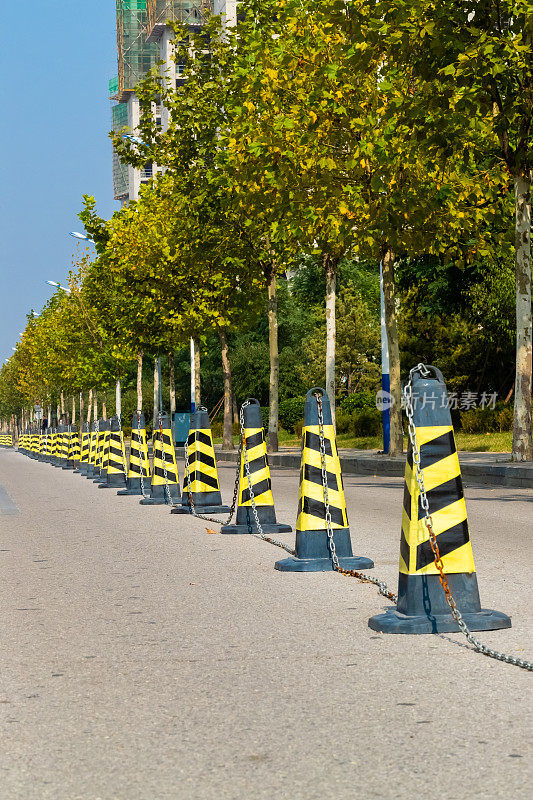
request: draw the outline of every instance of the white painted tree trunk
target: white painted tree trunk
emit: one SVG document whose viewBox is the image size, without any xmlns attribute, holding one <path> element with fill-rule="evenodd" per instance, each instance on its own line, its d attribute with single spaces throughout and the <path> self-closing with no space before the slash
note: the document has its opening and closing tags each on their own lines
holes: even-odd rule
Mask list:
<svg viewBox="0 0 533 800">
<path fill-rule="evenodd" d="M 93 391 L 92 387 L 89 391 L 88 404 L 87 413 L 87 417 L 86 421 L 89 426 L 91 422 L 91 416 L 93 401 Z"/>
<path fill-rule="evenodd" d="M 115 411 L 116 415 L 121 417 L 122 413 L 121 400 L 121 383 L 120 378 L 116 379 L 115 403 Z"/>
<path fill-rule="evenodd" d="M 325 256 L 326 278 L 326 296 L 325 300 L 326 312 L 326 390 L 329 399 L 331 410 L 333 426 L 335 430 L 335 396 L 336 392 L 335 371 L 336 327 L 336 312 L 335 308 L 336 300 L 336 288 L 337 262 L 329 256 Z"/>
<path fill-rule="evenodd" d="M 200 379 L 201 359 L 200 354 L 199 343 L 195 339 L 194 344 L 195 375 L 195 405 L 197 409 L 201 404 L 201 384 Z"/>
<path fill-rule="evenodd" d="M 175 376 L 175 372 L 174 353 L 169 351 L 168 356 L 169 378 L 169 394 L 170 408 L 171 420 L 172 420 L 176 411 L 176 399 Z"/>
<path fill-rule="evenodd" d="M 231 367 L 229 359 L 229 350 L 227 336 L 225 329 L 219 328 L 218 330 L 221 347 L 221 355 L 223 376 L 224 398 L 223 431 L 223 438 L 222 445 L 223 449 L 231 450 L 234 448 L 232 430 L 232 382 Z"/>
<path fill-rule="evenodd" d="M 157 428 L 159 407 L 159 379 L 158 358 L 155 358 L 154 363 L 153 391 L 153 428 L 154 432 Z"/>
<path fill-rule="evenodd" d="M 512 455 L 514 461 L 533 460 L 532 423 L 532 349 L 531 240 L 531 181 L 523 177 L 515 177 L 514 183 L 515 193 L 515 272 L 516 294 L 516 365 Z"/>
<path fill-rule="evenodd" d="M 268 309 L 270 373 L 269 380 L 269 418 L 267 444 L 269 452 L 278 452 L 279 446 L 278 436 L 279 418 L 279 354 L 278 331 L 277 284 L 276 274 L 273 269 L 268 282 Z"/>
</svg>

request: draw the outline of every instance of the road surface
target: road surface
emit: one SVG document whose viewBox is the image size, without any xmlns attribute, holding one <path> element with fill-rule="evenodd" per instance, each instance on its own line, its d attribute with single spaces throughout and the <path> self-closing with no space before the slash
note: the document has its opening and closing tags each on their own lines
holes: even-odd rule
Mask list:
<svg viewBox="0 0 533 800">
<path fill-rule="evenodd" d="M 532 674 L 487 658 L 466 648 L 461 636 L 385 636 L 369 630 L 366 620 L 389 604 L 370 586 L 340 575 L 280 573 L 272 567 L 283 552 L 255 537 L 208 534 L 203 521 L 171 515 L 166 507 L 140 507 L 136 498 L 119 496 L 73 474 L 3 449 L 0 453 L 1 685 L 0 800 L 25 800 L 379 800 L 507 798 L 530 800 L 533 790 L 531 748 Z M 512 615 L 513 629 L 479 635 L 487 643 L 514 655 L 533 658 L 531 590 L 533 491 L 483 488 L 466 489 L 470 528 L 483 605 Z M 396 589 L 402 490 L 401 479 L 348 477 L 345 482 L 354 550 L 375 560 L 375 572 Z M 295 470 L 272 471 L 278 520 L 294 524 L 299 480 Z M 220 466 L 224 500 L 231 500 L 233 465 Z"/>
</svg>

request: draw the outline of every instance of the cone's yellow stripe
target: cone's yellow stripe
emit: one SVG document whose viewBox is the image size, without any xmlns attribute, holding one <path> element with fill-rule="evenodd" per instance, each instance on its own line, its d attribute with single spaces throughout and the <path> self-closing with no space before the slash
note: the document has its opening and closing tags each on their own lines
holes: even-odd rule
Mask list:
<svg viewBox="0 0 533 800">
<path fill-rule="evenodd" d="M 270 471 L 268 466 L 266 448 L 263 428 L 246 428 L 245 435 L 251 483 L 256 505 L 267 506 L 273 506 L 274 502 L 271 487 Z M 241 473 L 239 491 L 240 499 L 239 506 L 251 506 L 248 478 L 247 478 L 243 451 L 241 459 Z"/>
</svg>

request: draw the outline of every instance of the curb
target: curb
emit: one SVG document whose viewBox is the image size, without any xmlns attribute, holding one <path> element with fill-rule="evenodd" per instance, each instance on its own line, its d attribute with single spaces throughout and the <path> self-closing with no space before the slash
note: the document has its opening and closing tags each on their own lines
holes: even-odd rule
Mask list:
<svg viewBox="0 0 533 800">
<path fill-rule="evenodd" d="M 467 485 L 478 484 L 533 489 L 533 462 L 527 465 L 506 463 L 469 463 L 461 460 L 461 452 L 459 456 L 463 481 Z M 405 458 L 389 458 L 376 455 L 347 456 L 340 454 L 341 469 L 345 475 L 366 475 L 404 478 Z M 268 453 L 269 466 L 274 467 L 300 469 L 301 456 L 299 452 L 283 453 Z M 237 462 L 237 451 L 224 451 L 216 447 L 216 456 L 218 461 Z"/>
</svg>

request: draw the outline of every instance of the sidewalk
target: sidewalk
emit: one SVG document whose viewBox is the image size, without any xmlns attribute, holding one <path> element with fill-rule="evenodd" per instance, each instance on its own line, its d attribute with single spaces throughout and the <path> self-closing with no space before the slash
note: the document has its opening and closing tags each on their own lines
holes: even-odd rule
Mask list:
<svg viewBox="0 0 533 800">
<path fill-rule="evenodd" d="M 533 462 L 515 463 L 510 462 L 510 453 L 498 453 L 458 451 L 464 484 L 478 484 L 524 488 L 533 488 Z M 374 450 L 360 450 L 339 448 L 339 452 L 343 474 L 370 475 L 403 477 L 405 466 L 405 456 L 396 458 L 380 455 Z M 269 454 L 269 464 L 273 467 L 283 467 L 300 468 L 300 450 L 296 448 L 283 448 L 277 453 Z M 219 445 L 215 446 L 218 461 L 237 461 L 237 451 L 223 451 Z"/>
</svg>

